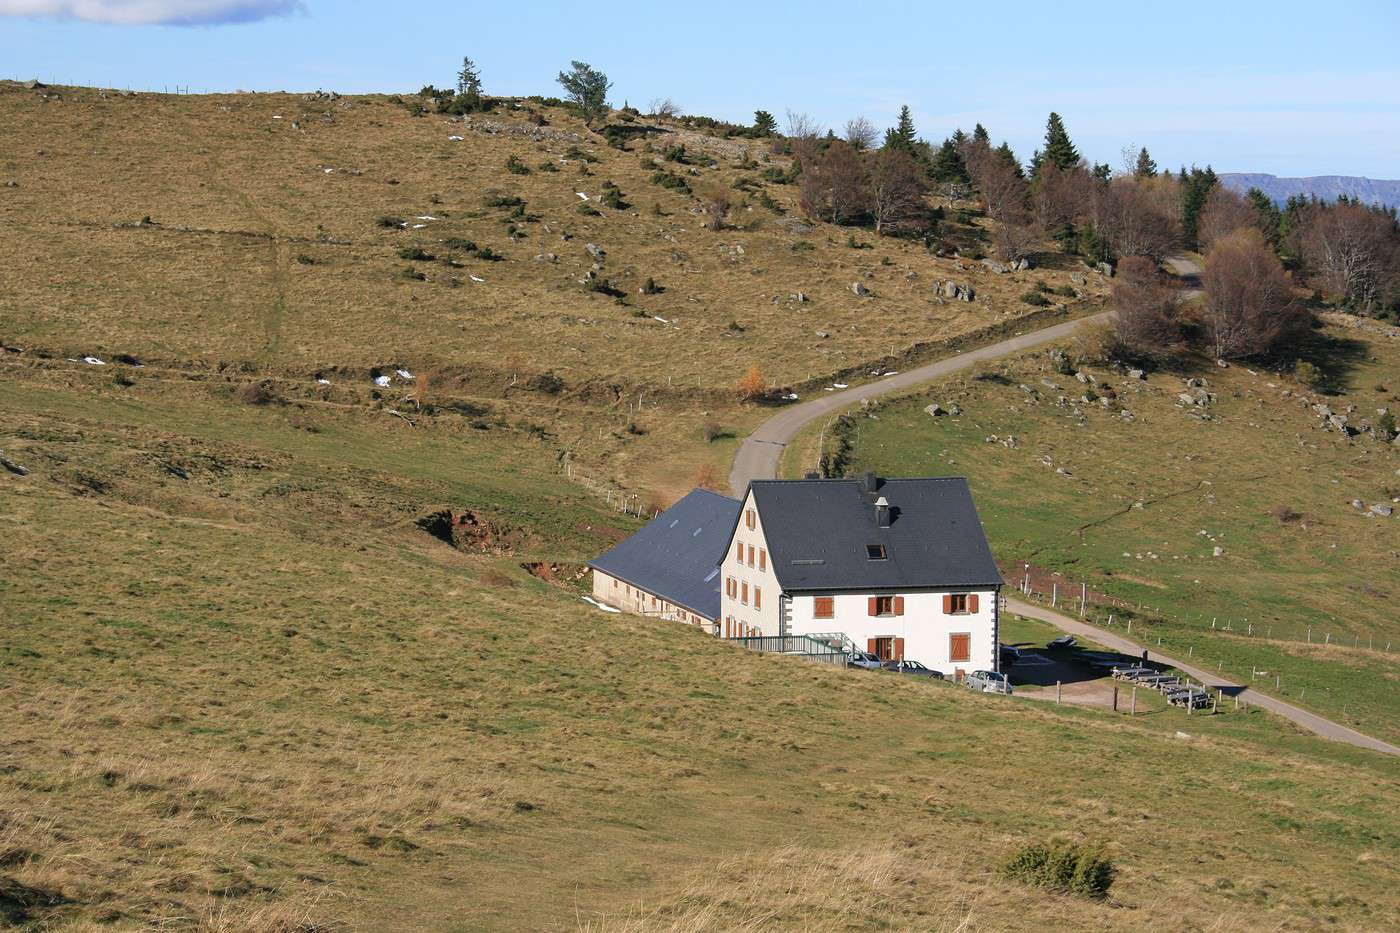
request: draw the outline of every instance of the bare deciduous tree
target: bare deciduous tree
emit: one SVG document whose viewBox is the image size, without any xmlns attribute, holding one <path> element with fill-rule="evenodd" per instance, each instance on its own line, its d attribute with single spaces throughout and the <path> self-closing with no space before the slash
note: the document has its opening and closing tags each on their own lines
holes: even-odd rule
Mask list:
<svg viewBox="0 0 1400 933">
<path fill-rule="evenodd" d="M 1161 260 L 1173 249 L 1179 240 L 1175 222 L 1164 208 L 1163 199 L 1155 196 L 1157 186 L 1154 180 L 1128 175 L 1113 179 L 1097 200 L 1096 225 L 1118 256 L 1147 256 L 1154 260 Z"/>
<path fill-rule="evenodd" d="M 674 119 L 680 115 L 681 109 L 679 105 L 669 97 L 663 97 L 652 100 L 649 106 L 652 116 L 659 118 Z"/>
<path fill-rule="evenodd" d="M 1305 208 L 1294 235 L 1296 250 L 1316 283 L 1335 301 L 1368 311 L 1400 289 L 1400 238 L 1394 218 L 1357 204 L 1343 203 L 1334 205 L 1310 204 Z"/>
<path fill-rule="evenodd" d="M 858 151 L 873 148 L 879 137 L 878 130 L 872 122 L 861 115 L 846 122 L 843 137 L 848 144 Z"/>
<path fill-rule="evenodd" d="M 877 237 L 913 223 L 923 212 L 926 188 L 922 171 L 912 156 L 902 150 L 886 148 L 875 154 L 871 160 L 869 182 L 870 208 L 874 218 Z"/>
<path fill-rule="evenodd" d="M 1120 261 L 1113 281 L 1112 300 L 1116 338 L 1120 349 L 1128 358 L 1158 360 L 1171 356 L 1180 346 L 1181 336 L 1175 290 L 1167 283 L 1153 260 L 1143 255 L 1130 255 Z"/>
<path fill-rule="evenodd" d="M 814 139 L 822 134 L 822 128 L 818 122 L 807 114 L 787 109 L 786 114 L 787 135 L 789 139 L 797 140 L 802 139 Z"/>
<path fill-rule="evenodd" d="M 809 153 L 804 164 L 800 193 L 802 208 L 809 217 L 839 224 L 846 223 L 870 213 L 870 193 L 864 167 L 854 149 L 843 141 L 839 140 L 830 144 L 818 159 Z"/>
<path fill-rule="evenodd" d="M 1219 184 L 1210 190 L 1198 221 L 1198 241 L 1203 249 L 1208 249 L 1216 241 L 1238 229 L 1259 225 L 1258 211 L 1243 198 Z"/>
<path fill-rule="evenodd" d="M 1251 227 L 1237 230 L 1218 239 L 1206 257 L 1204 278 L 1205 302 L 1204 323 L 1207 336 L 1218 359 L 1237 358 L 1267 354 L 1278 350 L 1307 330 L 1309 319 L 1308 312 L 1293 296 L 1291 283 L 1280 262 L 1259 231 Z"/>
</svg>

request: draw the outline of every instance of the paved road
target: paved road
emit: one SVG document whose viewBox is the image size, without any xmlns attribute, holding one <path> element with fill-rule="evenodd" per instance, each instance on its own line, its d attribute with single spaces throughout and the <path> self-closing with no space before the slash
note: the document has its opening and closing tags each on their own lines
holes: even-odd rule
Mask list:
<svg viewBox="0 0 1400 933">
<path fill-rule="evenodd" d="M 824 393 L 808 401 L 786 407 L 762 423 L 741 445 L 731 469 L 730 484 L 734 496 L 743 496 L 750 480 L 776 478 L 783 449 L 810 422 L 833 414 L 853 404 L 968 369 L 978 363 L 1003 357 L 1066 338 L 1084 323 L 1107 319 L 1111 312 L 1102 313 L 1020 335 L 839 392 Z M 1148 658 L 1175 667 L 1208 686 L 1241 696 L 1249 704 L 1273 712 L 1321 736 L 1399 756 L 1400 748 L 1319 716 L 1284 701 L 1219 678 L 1179 660 L 1149 651 Z M 1053 611 L 1009 598 L 1007 607 L 1014 613 L 1046 622 L 1071 633 L 1081 635 L 1122 653 L 1141 656 L 1144 647 L 1126 638 Z M 1182 300 L 1200 295 L 1200 266 L 1186 257 L 1171 257 L 1165 262 L 1183 281 Z"/>
<path fill-rule="evenodd" d="M 814 420 L 831 415 L 864 399 L 870 399 L 968 369 L 979 363 L 996 359 L 1064 339 L 1084 323 L 1104 320 L 1113 312 L 1103 312 L 1030 332 L 842 391 L 821 393 L 810 400 L 786 407 L 765 421 L 743 441 L 733 463 L 729 479 L 732 495 L 741 497 L 752 479 L 776 478 L 783 449 L 805 427 Z"/>
<path fill-rule="evenodd" d="M 1240 696 L 1242 701 L 1284 717 L 1323 737 L 1365 748 L 1400 756 L 1400 748 L 1324 718 L 1279 699 L 1222 678 L 1175 658 L 1153 651 L 1125 637 L 1055 611 L 1008 597 L 1006 604 L 1009 611 L 1015 614 L 1044 621 L 1068 633 L 1088 638 L 1113 650 L 1139 658 L 1146 649 L 1148 659 L 1180 670 L 1208 687 L 1224 690 L 1227 694 Z"/>
</svg>

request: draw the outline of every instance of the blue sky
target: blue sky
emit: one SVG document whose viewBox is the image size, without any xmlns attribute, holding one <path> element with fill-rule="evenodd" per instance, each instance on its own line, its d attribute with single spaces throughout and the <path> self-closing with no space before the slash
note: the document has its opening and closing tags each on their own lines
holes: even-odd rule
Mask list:
<svg viewBox="0 0 1400 933">
<path fill-rule="evenodd" d="M 425 83 L 450 84 L 461 55 L 471 55 L 481 68 L 488 93 L 556 94 L 555 74 L 573 58 L 604 69 L 615 82 L 611 100 L 641 106 L 667 95 L 689 112 L 747 121 L 755 108 L 806 112 L 830 127 L 862 114 L 882 127 L 892 123 L 901 103 L 909 103 L 921 136 L 935 140 L 979 120 L 1026 159 L 1040 140 L 1047 112 L 1058 110 L 1085 157 L 1119 166 L 1123 147 L 1147 145 L 1163 166 L 1208 162 L 1221 171 L 1264 171 L 1282 175 L 1351 174 L 1400 179 L 1400 2 L 1093 4 L 1076 10 L 1053 2 L 863 3 L 631 3 L 417 2 L 397 4 L 317 0 L 0 0 L 0 77 L 155 90 L 178 84 L 201 90 L 411 91 Z"/>
</svg>

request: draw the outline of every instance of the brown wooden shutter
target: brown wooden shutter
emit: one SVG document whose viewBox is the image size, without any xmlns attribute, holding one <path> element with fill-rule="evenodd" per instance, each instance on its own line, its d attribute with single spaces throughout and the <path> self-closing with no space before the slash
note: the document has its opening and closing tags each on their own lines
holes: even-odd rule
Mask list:
<svg viewBox="0 0 1400 933">
<path fill-rule="evenodd" d="M 904 639 L 901 637 L 896 637 L 894 640 L 893 659 L 901 661 L 904 659 Z"/>
<path fill-rule="evenodd" d="M 979 605 L 979 598 L 978 594 L 969 594 L 967 604 L 969 613 L 977 613 Z"/>
<path fill-rule="evenodd" d="M 877 602 L 877 597 L 872 596 L 868 598 L 868 615 L 875 617 L 878 613 Z"/>
<path fill-rule="evenodd" d="M 761 609 L 761 588 L 755 585 L 754 590 L 754 609 Z"/>
<path fill-rule="evenodd" d="M 829 619 L 834 617 L 834 597 L 827 596 L 814 598 L 814 617 L 821 619 Z"/>
<path fill-rule="evenodd" d="M 944 594 L 943 599 L 943 610 L 944 614 L 952 614 L 953 610 L 953 598 L 951 594 Z"/>
<path fill-rule="evenodd" d="M 760 571 L 766 571 L 766 550 L 763 548 L 759 548 L 759 567 Z"/>
<path fill-rule="evenodd" d="M 874 638 L 870 638 L 867 642 L 867 649 L 870 654 L 878 656 L 878 639 Z"/>
<path fill-rule="evenodd" d="M 950 634 L 950 661 L 970 661 L 970 635 L 965 633 Z"/>
<path fill-rule="evenodd" d="M 893 611 L 895 616 L 902 616 L 904 613 L 904 597 L 898 595 L 893 598 Z"/>
</svg>

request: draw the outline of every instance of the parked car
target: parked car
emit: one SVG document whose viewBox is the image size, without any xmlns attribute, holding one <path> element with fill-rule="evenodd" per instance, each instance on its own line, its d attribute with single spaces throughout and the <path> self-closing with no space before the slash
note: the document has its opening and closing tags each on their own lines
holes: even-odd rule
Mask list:
<svg viewBox="0 0 1400 933">
<path fill-rule="evenodd" d="M 944 675 L 940 672 L 929 668 L 917 661 L 911 660 L 893 660 L 883 662 L 880 667 L 884 670 L 914 676 L 926 677 L 931 679 L 942 680 Z"/>
<path fill-rule="evenodd" d="M 977 670 L 968 675 L 965 680 L 966 686 L 976 691 L 998 693 L 1009 695 L 1013 693 L 1011 684 L 1004 674 L 995 671 Z"/>
<path fill-rule="evenodd" d="M 1021 660 L 1023 654 L 1022 650 L 1016 647 L 1007 645 L 1001 645 L 999 649 L 1001 661 L 1004 666 L 1011 666 Z"/>
<path fill-rule="evenodd" d="M 865 651 L 855 650 L 847 655 L 847 662 L 848 666 L 869 670 L 878 670 L 882 668 L 882 663 L 876 655 Z"/>
<path fill-rule="evenodd" d="M 1047 647 L 1054 649 L 1057 648 L 1070 648 L 1077 646 L 1077 641 L 1073 635 L 1063 635 L 1048 642 Z"/>
</svg>

